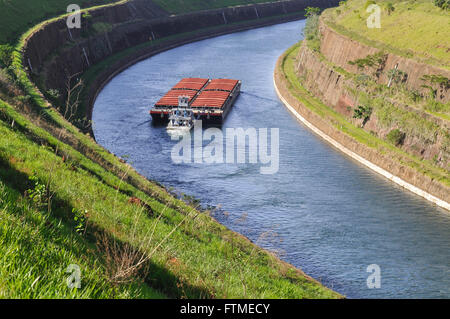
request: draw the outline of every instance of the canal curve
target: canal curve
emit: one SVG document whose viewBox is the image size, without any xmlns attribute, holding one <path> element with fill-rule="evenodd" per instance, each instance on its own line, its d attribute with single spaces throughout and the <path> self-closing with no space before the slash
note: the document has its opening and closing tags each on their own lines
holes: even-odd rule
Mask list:
<svg viewBox="0 0 450 319">
<path fill-rule="evenodd" d="M 93 130 L 98 143 L 129 162 L 142 174 L 178 192 L 193 196 L 206 205 L 218 206 L 213 215 L 219 222 L 251 239 L 259 245 L 277 253 L 281 259 L 286 260 L 329 287 L 351 298 L 450 298 L 450 213 L 399 187 L 347 157 L 312 133 L 295 119 L 277 98 L 273 85 L 273 72 L 277 58 L 290 46 L 300 40 L 304 21 L 296 21 L 217 37 L 185 45 L 157 55 L 134 65 L 112 79 L 99 94 L 93 109 Z M 171 140 L 164 127 L 153 125 L 148 113 L 150 106 L 182 77 L 234 78 L 242 80 L 242 92 L 222 128 L 279 128 L 279 172 L 272 175 L 260 174 L 260 164 L 217 164 L 173 163 L 171 153 L 176 141 Z M 381 271 L 381 288 L 369 289 L 367 266 L 377 264 Z"/>
</svg>

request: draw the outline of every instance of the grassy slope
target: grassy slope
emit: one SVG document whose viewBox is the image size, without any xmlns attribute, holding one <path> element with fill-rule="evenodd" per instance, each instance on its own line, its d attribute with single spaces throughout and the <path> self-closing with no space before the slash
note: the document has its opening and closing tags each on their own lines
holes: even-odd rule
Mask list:
<svg viewBox="0 0 450 319">
<path fill-rule="evenodd" d="M 2 230 L 0 256 L 0 274 L 22 274 L 26 276 L 4 277 L 0 280 L 0 297 L 87 297 L 92 298 L 115 297 L 248 297 L 299 298 L 334 298 L 340 296 L 309 279 L 293 267 L 282 262 L 216 222 L 206 212 L 192 218 L 194 212 L 187 204 L 175 199 L 157 185 L 145 179 L 63 119 L 61 115 L 47 105 L 24 73 L 20 54 L 16 54 L 14 62 L 16 79 L 27 97 L 26 108 L 6 93 L 2 93 L 11 103 L 0 102 L 0 176 L 3 192 L 0 202 L 0 226 Z M 145 283 L 114 286 L 105 281 L 104 251 L 96 252 L 94 230 L 103 232 L 123 243 L 128 243 L 146 255 L 157 249 L 147 264 L 149 271 L 143 279 Z M 49 185 L 52 195 L 51 210 L 33 205 L 21 194 L 34 187 L 29 181 L 30 176 L 37 177 L 42 185 Z M 64 271 L 69 263 L 79 264 L 86 271 L 83 288 L 78 292 L 66 291 L 64 281 L 67 276 Z M 88 232 L 85 236 L 76 235 L 72 209 L 88 212 Z M 151 208 L 154 214 L 128 202 L 131 196 L 138 198 Z M 25 34 L 16 46 L 19 50 L 24 43 Z M 149 230 L 154 230 L 153 240 L 148 240 Z M 170 234 L 169 240 L 164 240 Z"/>
<path fill-rule="evenodd" d="M 65 224 L 50 214 L 36 208 L 29 199 L 23 197 L 19 192 L 0 181 L 0 298 L 28 298 L 32 299 L 41 298 L 130 298 L 142 295 L 148 298 L 162 298 L 166 296 L 150 288 L 144 288 L 139 285 L 134 285 L 118 288 L 108 283 L 105 277 L 104 270 L 95 251 L 95 247 L 80 236 L 76 234 Z M 83 289 L 68 289 L 64 279 L 71 275 L 65 272 L 70 263 L 80 265 Z"/>
<path fill-rule="evenodd" d="M 375 28 L 369 29 L 366 25 L 366 20 L 369 15 L 365 9 L 366 0 L 349 0 L 346 5 L 326 10 L 324 16 L 328 23 L 338 31 L 357 40 L 372 46 L 387 50 L 406 57 L 413 57 L 422 61 L 449 69 L 450 65 L 449 53 L 450 49 L 450 25 L 449 12 L 436 7 L 431 0 L 406 1 L 398 0 L 379 0 L 375 1 L 382 8 L 380 29 Z M 386 3 L 393 3 L 395 10 L 389 15 L 386 10 Z M 337 14 L 338 9 L 341 13 Z"/>
<path fill-rule="evenodd" d="M 295 62 L 300 48 L 300 44 L 296 44 L 288 50 L 285 54 L 282 66 L 282 71 L 288 80 L 290 85 L 290 92 L 301 102 L 307 107 L 324 118 L 329 119 L 333 126 L 337 129 L 342 131 L 352 137 L 359 142 L 377 150 L 381 154 L 397 159 L 400 163 L 413 168 L 424 174 L 445 184 L 450 186 L 450 180 L 448 175 L 448 171 L 434 166 L 431 162 L 424 160 L 418 158 L 405 152 L 389 143 L 378 138 L 366 131 L 357 127 L 351 123 L 342 115 L 338 113 L 324 104 L 317 98 L 312 96 L 302 85 L 295 71 Z"/>
<path fill-rule="evenodd" d="M 24 32 L 29 28 L 43 20 L 65 12 L 69 4 L 76 3 L 82 8 L 114 2 L 116 2 L 111 0 L 80 0 L 76 2 L 72 0 L 41 0 L 37 1 L 23 0 L 2 0 L 0 3 L 0 44 L 10 43 L 14 43 L 20 36 Z"/>
<path fill-rule="evenodd" d="M 45 185 L 50 182 L 54 204 L 50 214 L 55 220 L 74 232 L 74 224 L 70 213 L 72 208 L 88 211 L 90 224 L 115 236 L 118 240 L 135 245 L 147 253 L 153 250 L 159 242 L 163 244 L 150 261 L 150 274 L 144 279 L 154 287 L 171 297 L 269 297 L 294 298 L 337 297 L 333 292 L 306 278 L 299 272 L 239 237 L 214 221 L 205 213 L 194 218 L 188 217 L 181 227 L 175 228 L 189 212 L 183 209 L 183 204 L 172 198 L 171 204 L 179 209 L 172 209 L 139 190 L 124 182 L 118 177 L 103 169 L 77 152 L 52 137 L 45 131 L 34 125 L 7 104 L 1 103 L 2 119 L 0 123 L 0 162 L 2 166 L 0 178 L 21 193 L 32 186 L 27 181 L 28 176 L 37 176 Z M 155 215 L 149 215 L 140 208 L 127 202 L 130 196 L 136 196 L 151 206 Z M 55 276 L 61 280 L 61 264 L 45 258 L 40 261 L 47 267 L 59 269 Z M 17 263 L 12 266 L 14 272 L 25 272 L 29 265 Z M 12 288 L 18 290 L 17 295 L 21 296 L 26 286 L 15 286 L 15 282 L 10 282 Z M 26 258 L 34 259 L 35 252 L 20 248 Z M 155 226 L 155 232 L 151 242 L 145 241 L 146 235 Z M 56 239 L 50 235 L 42 239 L 48 245 Z M 60 258 L 65 269 L 72 260 Z M 171 230 L 175 230 L 169 241 L 162 241 Z M 57 240 L 66 241 L 67 234 L 61 233 Z M 11 243 L 5 249 L 10 252 L 17 244 Z M 49 295 L 65 296 L 49 289 Z M 77 258 L 84 259 L 82 252 L 78 252 Z M 10 127 L 14 118 L 14 129 Z M 54 153 L 58 147 L 58 156 Z M 157 218 L 162 213 L 162 219 Z"/>
<path fill-rule="evenodd" d="M 256 3 L 272 2 L 275 0 L 154 0 L 154 2 L 167 11 L 174 14 L 195 11 L 210 9 L 214 9 L 232 6 L 249 4 Z"/>
</svg>

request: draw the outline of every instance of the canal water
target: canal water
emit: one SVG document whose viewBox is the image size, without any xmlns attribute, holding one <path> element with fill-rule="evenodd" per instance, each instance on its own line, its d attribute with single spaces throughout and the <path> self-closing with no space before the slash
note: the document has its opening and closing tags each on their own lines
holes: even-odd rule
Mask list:
<svg viewBox="0 0 450 319">
<path fill-rule="evenodd" d="M 304 21 L 296 21 L 218 37 L 186 45 L 160 54 L 134 65 L 117 76 L 102 90 L 95 104 L 93 115 L 95 137 L 100 144 L 128 161 L 142 174 L 178 192 L 194 196 L 205 205 L 220 206 L 214 215 L 224 225 L 245 235 L 262 247 L 275 251 L 283 259 L 300 268 L 329 287 L 351 298 L 450 298 L 450 213 L 399 187 L 340 153 L 296 121 L 278 99 L 274 90 L 272 76 L 277 58 L 290 46 L 300 40 Z M 150 106 L 183 77 L 230 78 L 242 80 L 242 93 L 221 128 L 279 128 L 279 169 L 276 174 L 268 175 L 260 174 L 261 164 L 217 164 L 173 163 L 171 153 L 176 141 L 171 140 L 164 127 L 153 125 L 148 114 Z M 367 278 L 371 275 L 366 268 L 374 263 L 380 267 L 381 288 L 368 289 Z"/>
</svg>

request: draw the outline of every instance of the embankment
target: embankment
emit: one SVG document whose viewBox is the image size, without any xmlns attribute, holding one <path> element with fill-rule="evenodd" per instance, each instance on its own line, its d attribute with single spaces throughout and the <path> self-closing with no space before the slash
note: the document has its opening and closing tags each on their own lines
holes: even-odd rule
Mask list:
<svg viewBox="0 0 450 319">
<path fill-rule="evenodd" d="M 345 100 L 346 96 L 341 93 L 346 85 L 338 82 L 345 81 L 343 76 L 330 69 L 326 63 L 315 58 L 304 45 L 300 49 L 300 53 L 296 50 L 290 50 L 280 57 L 277 63 L 274 75 L 275 88 L 280 98 L 290 111 L 303 123 L 335 147 L 366 166 L 401 186 L 450 211 L 450 204 L 446 201 L 449 197 L 450 191 L 449 187 L 425 174 L 420 173 L 412 167 L 404 164 L 408 159 L 407 157 L 400 159 L 392 156 L 391 152 L 384 146 L 380 148 L 377 144 L 370 145 L 361 142 L 345 132 L 340 122 L 331 116 L 324 115 L 318 108 L 329 108 L 321 102 L 319 107 L 309 105 L 309 102 L 317 103 L 314 97 L 316 95 L 328 103 L 338 104 L 338 100 Z M 298 68 L 302 67 L 304 62 L 308 60 L 308 73 L 316 79 L 315 88 L 311 85 L 308 89 L 315 95 L 311 95 L 308 91 L 299 89 L 301 85 L 295 72 L 295 81 L 286 74 L 285 61 L 289 58 L 295 59 L 294 65 Z M 308 77 L 303 72 L 302 79 Z M 373 140 L 377 138 L 368 137 Z M 322 92 L 321 88 L 326 88 Z"/>
<path fill-rule="evenodd" d="M 241 236 L 221 225 L 206 213 L 196 211 L 191 205 L 175 198 L 162 187 L 140 175 L 130 166 L 104 149 L 65 120 L 62 115 L 43 99 L 23 70 L 23 65 L 28 65 L 34 79 L 49 80 L 58 78 L 57 69 L 48 69 L 49 65 L 61 66 L 64 75 L 76 74 L 76 61 L 81 53 L 87 66 L 94 67 L 92 52 L 79 44 L 85 41 L 95 47 L 95 36 L 112 27 L 106 21 L 102 24 L 96 20 L 97 10 L 93 10 L 83 21 L 90 26 L 80 31 L 79 41 L 63 41 L 67 36 L 77 40 L 76 30 L 68 31 L 61 19 L 47 22 L 25 34 L 17 46 L 22 52 L 14 52 L 13 68 L 17 87 L 10 89 L 1 86 L 1 97 L 7 99 L 11 104 L 0 101 L 1 148 L 0 153 L 0 180 L 17 195 L 14 199 L 6 194 L 7 213 L 12 216 L 20 212 L 20 225 L 16 223 L 10 229 L 22 229 L 26 218 L 31 222 L 33 229 L 41 229 L 47 236 L 35 250 L 17 246 L 3 245 L 7 251 L 16 251 L 16 246 L 23 251 L 23 260 L 39 259 L 31 265 L 21 262 L 1 267 L 9 274 L 19 274 L 12 279 L 23 279 L 20 274 L 27 273 L 27 282 L 7 281 L 1 288 L 13 297 L 35 296 L 38 292 L 40 297 L 65 297 L 65 291 L 72 297 L 102 297 L 90 292 L 95 290 L 105 292 L 102 296 L 111 297 L 101 284 L 112 279 L 92 272 L 99 284 L 88 286 L 86 295 L 73 295 L 74 291 L 68 290 L 58 274 L 64 265 L 39 249 L 49 244 L 67 243 L 68 233 L 76 236 L 88 250 L 80 250 L 78 245 L 69 245 L 82 262 L 84 251 L 92 257 L 98 251 L 98 267 L 107 275 L 114 266 L 107 262 L 109 249 L 96 241 L 95 235 L 98 231 L 105 235 L 127 251 L 139 251 L 139 256 L 145 254 L 149 272 L 131 277 L 142 283 L 142 297 L 151 298 L 161 291 L 163 296 L 174 298 L 337 298 L 341 296 L 315 282 L 298 270 L 265 251 Z M 27 191 L 30 187 L 37 189 L 38 183 L 47 187 L 48 198 L 44 209 L 33 212 L 42 223 L 36 224 L 36 218 L 29 218 L 9 202 L 38 207 L 37 203 L 32 204 Z M 30 295 L 29 290 L 41 277 L 56 278 L 55 286 L 46 284 L 47 290 L 37 289 Z M 79 212 L 84 215 L 86 234 L 78 234 L 74 221 Z M 97 9 L 111 13 L 111 19 L 120 19 L 123 1 L 115 12 L 112 8 Z M 69 52 L 73 53 L 73 63 L 57 64 Z M 67 78 L 61 77 L 62 83 L 50 82 L 63 87 Z M 65 44 L 62 48 L 54 45 L 59 39 Z M 16 233 L 11 232 L 6 238 L 17 238 Z M 54 23 L 61 26 L 61 30 L 51 28 Z M 44 35 L 53 30 L 55 38 Z M 150 243 L 148 229 L 153 229 Z M 50 87 L 42 86 L 43 92 Z M 109 15 L 100 15 L 102 20 Z M 23 62 L 21 53 L 26 53 Z M 76 291 L 84 294 L 85 289 Z M 37 238 L 31 238 L 32 245 Z M 60 258 L 59 248 L 55 246 Z M 15 99 L 20 94 L 21 100 Z"/>
<path fill-rule="evenodd" d="M 421 80 L 423 76 L 431 74 L 440 75 L 450 78 L 450 71 L 439 67 L 417 61 L 411 58 L 403 57 L 382 49 L 369 46 L 357 41 L 337 32 L 332 28 L 321 18 L 319 28 L 321 43 L 320 51 L 327 60 L 336 65 L 351 73 L 357 73 L 358 69 L 356 65 L 349 64 L 349 61 L 353 61 L 367 57 L 381 51 L 385 52 L 387 56 L 381 70 L 378 82 L 386 84 L 389 82 L 388 72 L 382 72 L 396 68 L 405 72 L 407 76 L 405 83 L 408 89 L 418 91 L 424 93 L 426 89 L 422 88 L 425 82 Z M 441 87 L 436 97 L 439 101 L 444 103 L 450 101 L 450 88 Z"/>
</svg>

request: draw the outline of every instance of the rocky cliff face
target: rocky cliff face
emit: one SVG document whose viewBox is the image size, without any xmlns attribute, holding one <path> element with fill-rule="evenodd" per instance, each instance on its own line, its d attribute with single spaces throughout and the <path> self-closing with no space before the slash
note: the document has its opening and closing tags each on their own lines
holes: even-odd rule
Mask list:
<svg viewBox="0 0 450 319">
<path fill-rule="evenodd" d="M 351 79 L 342 74 L 326 62 L 315 52 L 310 49 L 304 42 L 299 52 L 298 58 L 297 71 L 303 85 L 309 92 L 318 97 L 327 105 L 346 117 L 351 122 L 358 126 L 361 126 L 361 120 L 353 118 L 354 110 L 358 105 L 358 100 L 354 93 L 358 88 L 355 82 Z M 435 160 L 439 166 L 446 168 L 449 164 L 449 156 L 448 151 L 445 147 L 448 138 L 441 132 L 435 132 L 435 138 L 432 142 L 427 138 L 413 134 L 407 134 L 403 142 L 402 148 L 407 151 L 421 158 L 431 160 Z M 376 112 L 373 112 L 370 118 L 364 126 L 364 129 L 384 139 L 392 129 L 399 128 L 395 122 L 390 126 L 380 125 Z M 448 132 L 449 126 L 447 121 L 409 107 L 396 105 L 398 106 L 391 106 L 401 108 L 406 112 L 410 112 L 425 120 L 431 125 L 442 128 Z M 405 131 L 404 127 L 399 129 Z"/>
<path fill-rule="evenodd" d="M 293 109 L 316 128 L 321 131 L 333 140 L 370 162 L 412 185 L 444 201 L 448 200 L 448 195 L 450 191 L 449 187 L 423 174 L 418 174 L 416 170 L 408 166 L 403 165 L 394 159 L 379 153 L 377 150 L 366 145 L 358 142 L 353 138 L 337 128 L 332 124 L 333 120 L 328 119 L 321 116 L 307 107 L 290 92 L 290 84 L 282 71 L 282 66 L 283 56 L 278 60 L 275 72 L 274 77 L 279 93 Z M 326 65 L 304 46 L 300 51 L 298 58 L 298 65 L 302 84 L 306 85 L 310 92 L 324 99 L 338 101 L 348 99 L 344 89 L 344 80 L 335 72 L 327 69 Z M 331 85 L 328 90 L 321 90 L 321 83 Z M 305 63 L 310 63 L 310 69 L 304 69 Z M 300 58 L 306 59 L 304 64 Z M 337 97 L 332 97 L 335 93 Z"/>
<path fill-rule="evenodd" d="M 357 66 L 349 64 L 348 62 L 367 57 L 368 55 L 372 55 L 380 51 L 379 49 L 370 47 L 336 32 L 321 20 L 320 22 L 319 31 L 321 35 L 321 53 L 331 62 L 349 72 L 354 73 L 358 72 Z M 430 65 L 419 62 L 387 52 L 387 58 L 383 67 L 382 71 L 389 71 L 397 66 L 399 70 L 406 72 L 407 76 L 406 84 L 409 89 L 418 91 L 424 93 L 424 89 L 422 85 L 426 84 L 420 79 L 425 75 L 431 74 L 444 76 L 450 79 L 450 71 Z M 440 89 L 437 95 L 438 100 L 442 102 L 446 102 L 450 101 L 450 88 Z M 387 72 L 383 72 L 379 78 L 379 83 L 387 84 L 389 80 L 387 76 Z"/>
</svg>

